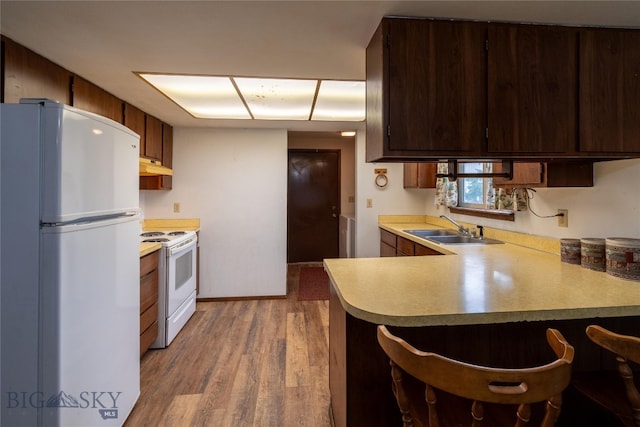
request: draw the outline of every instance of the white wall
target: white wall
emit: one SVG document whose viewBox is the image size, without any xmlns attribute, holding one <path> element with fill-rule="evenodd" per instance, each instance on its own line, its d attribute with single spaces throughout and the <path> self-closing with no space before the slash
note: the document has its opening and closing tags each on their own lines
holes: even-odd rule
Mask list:
<svg viewBox="0 0 640 427">
<path fill-rule="evenodd" d="M 433 201 L 436 190 L 429 190 L 426 202 L 426 214 L 436 216 L 446 214 L 457 220 L 530 234 L 559 238 L 569 237 L 573 238 L 592 237 L 631 237 L 640 238 L 640 159 L 633 159 L 594 163 L 594 187 L 578 188 L 537 189 L 530 203 L 533 210 L 540 216 L 556 214 L 557 209 L 569 209 L 569 222 L 567 228 L 557 227 L 557 218 L 538 218 L 528 211 L 515 212 L 515 222 L 502 221 L 449 213 L 449 209 L 441 207 L 435 208 Z"/>
<path fill-rule="evenodd" d="M 173 187 L 172 191 L 141 191 L 141 205 L 145 218 L 200 218 L 200 297 L 274 296 L 286 294 L 286 222 L 287 168 L 287 132 L 282 129 L 236 129 L 174 128 Z M 173 213 L 173 202 L 180 202 L 181 210 L 179 214 Z"/>
<path fill-rule="evenodd" d="M 399 163 L 365 163 L 366 153 L 366 142 L 365 131 L 357 133 L 356 140 L 356 257 L 379 257 L 379 243 L 380 237 L 378 229 L 378 215 L 424 215 L 426 192 L 420 189 L 404 190 L 403 185 L 403 165 Z M 375 184 L 376 175 L 373 171 L 378 168 L 387 168 L 388 185 L 384 188 L 378 188 Z M 367 208 L 367 199 L 372 199 L 372 208 Z"/>
</svg>

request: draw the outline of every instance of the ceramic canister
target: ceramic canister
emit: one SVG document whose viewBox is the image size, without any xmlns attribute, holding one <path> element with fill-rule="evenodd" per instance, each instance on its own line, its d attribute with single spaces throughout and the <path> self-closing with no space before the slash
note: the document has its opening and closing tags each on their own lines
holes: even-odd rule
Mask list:
<svg viewBox="0 0 640 427">
<path fill-rule="evenodd" d="M 581 264 L 581 244 L 580 239 L 564 238 L 560 239 L 561 259 L 562 262 L 573 264 Z"/>
<path fill-rule="evenodd" d="M 632 238 L 624 238 L 615 237 L 606 239 L 606 272 L 610 275 L 630 280 L 640 281 L 640 239 Z"/>
<path fill-rule="evenodd" d="M 586 268 L 598 271 L 606 271 L 605 262 L 605 239 L 601 238 L 581 238 L 581 265 Z"/>
</svg>

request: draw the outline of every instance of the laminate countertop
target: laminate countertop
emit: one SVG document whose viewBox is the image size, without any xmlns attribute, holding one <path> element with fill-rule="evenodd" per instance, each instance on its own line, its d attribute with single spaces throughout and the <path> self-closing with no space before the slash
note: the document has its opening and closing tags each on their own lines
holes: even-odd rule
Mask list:
<svg viewBox="0 0 640 427">
<path fill-rule="evenodd" d="M 407 234 L 402 230 L 415 229 L 443 228 L 436 225 L 413 223 L 379 223 L 380 227 L 435 249 L 439 249 L 445 255 L 404 257 L 325 259 L 324 266 L 344 309 L 355 317 L 372 323 L 399 326 L 420 326 L 481 324 L 544 320 L 628 316 L 640 316 L 640 282 L 619 279 L 608 274 L 561 262 L 558 254 L 510 243 L 485 245 L 438 245 Z"/>
<path fill-rule="evenodd" d="M 146 242 L 144 243 L 140 243 L 140 258 L 156 251 L 160 249 L 162 244 L 158 243 L 152 243 Z"/>
</svg>

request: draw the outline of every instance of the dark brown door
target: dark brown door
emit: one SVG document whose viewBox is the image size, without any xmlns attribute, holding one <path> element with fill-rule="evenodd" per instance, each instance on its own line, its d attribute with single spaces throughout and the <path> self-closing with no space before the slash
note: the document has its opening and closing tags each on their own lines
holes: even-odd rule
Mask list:
<svg viewBox="0 0 640 427">
<path fill-rule="evenodd" d="M 339 253 L 339 247 L 338 243 L 339 233 L 340 194 L 339 189 L 340 178 L 339 169 L 340 159 L 338 150 L 289 150 L 288 163 L 288 263 L 321 261 L 325 258 L 337 258 Z"/>
</svg>

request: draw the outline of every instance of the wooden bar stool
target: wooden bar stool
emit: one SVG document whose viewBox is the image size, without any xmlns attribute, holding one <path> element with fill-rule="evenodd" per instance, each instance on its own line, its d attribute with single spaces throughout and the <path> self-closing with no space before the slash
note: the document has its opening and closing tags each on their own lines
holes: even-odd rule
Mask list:
<svg viewBox="0 0 640 427">
<path fill-rule="evenodd" d="M 586 329 L 586 334 L 594 343 L 614 354 L 618 372 L 608 371 L 580 373 L 572 378 L 572 386 L 583 395 L 616 417 L 624 426 L 635 427 L 640 427 L 640 395 L 629 362 L 640 364 L 640 338 L 633 336 L 617 334 L 597 325 L 589 325 Z"/>
<path fill-rule="evenodd" d="M 548 427 L 555 424 L 561 409 L 563 389 L 570 383 L 574 349 L 564 338 L 560 332 L 554 329 L 547 329 L 547 341 L 557 357 L 553 362 L 542 366 L 518 369 L 504 369 L 475 365 L 451 359 L 434 353 L 424 352 L 416 349 L 400 338 L 393 335 L 385 326 L 379 325 L 377 335 L 381 347 L 390 358 L 392 385 L 405 426 L 442 427 L 465 425 L 480 427 L 485 419 L 489 426 L 514 426 L 537 425 Z M 534 411 L 533 407 L 537 402 L 541 411 Z"/>
</svg>

